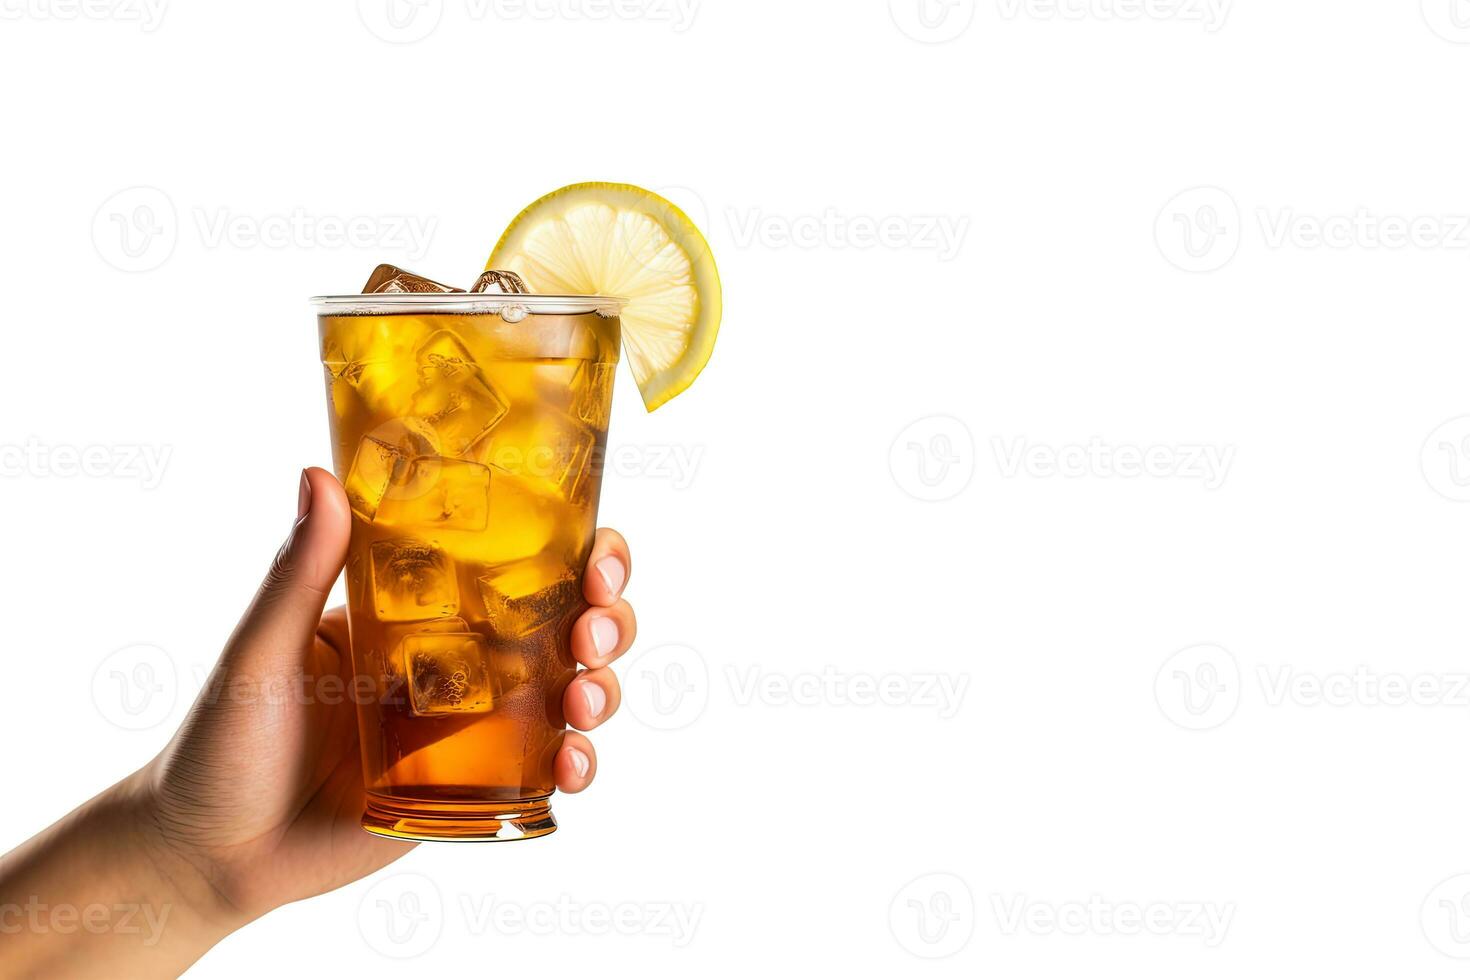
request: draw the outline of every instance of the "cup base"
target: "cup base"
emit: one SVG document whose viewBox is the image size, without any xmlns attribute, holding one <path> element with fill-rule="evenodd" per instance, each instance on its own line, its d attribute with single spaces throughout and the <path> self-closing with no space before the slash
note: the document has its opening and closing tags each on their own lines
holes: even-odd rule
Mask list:
<svg viewBox="0 0 1470 980">
<path fill-rule="evenodd" d="M 558 828 L 547 797 L 535 800 L 474 803 L 460 803 L 390 799 L 370 795 L 361 821 L 364 829 L 370 833 L 392 839 L 419 841 L 467 841 L 484 842 L 528 839 L 548 835 Z"/>
</svg>

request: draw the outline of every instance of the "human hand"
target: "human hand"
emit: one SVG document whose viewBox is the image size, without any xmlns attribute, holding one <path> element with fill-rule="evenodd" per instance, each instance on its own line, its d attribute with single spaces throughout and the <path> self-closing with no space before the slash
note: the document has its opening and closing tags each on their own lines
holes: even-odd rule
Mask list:
<svg viewBox="0 0 1470 980">
<path fill-rule="evenodd" d="M 149 765 L 69 817 L 126 826 L 127 853 L 145 855 L 163 890 L 187 914 L 175 916 L 174 964 L 191 962 L 223 936 L 280 905 L 327 891 L 368 875 L 416 846 L 369 835 L 359 825 L 364 799 L 345 610 L 322 611 L 345 559 L 351 527 L 350 505 L 336 478 L 315 467 L 302 475 L 297 521 L 253 601 L 225 647 L 209 681 L 170 744 Z M 599 529 L 584 578 L 584 595 L 591 606 L 572 627 L 572 653 L 583 667 L 562 695 L 569 730 L 555 760 L 556 783 L 563 793 L 581 792 L 597 775 L 596 754 L 584 734 L 610 718 L 620 705 L 620 687 L 608 665 L 630 647 L 635 635 L 634 613 L 621 594 L 632 568 L 626 543 L 616 531 Z M 0 868 L 0 898 L 8 885 L 32 884 L 45 868 L 45 848 L 68 833 L 65 821 L 12 854 Z M 87 830 L 90 848 L 107 835 L 94 825 Z M 95 967 L 117 976 L 116 960 Z"/>
</svg>

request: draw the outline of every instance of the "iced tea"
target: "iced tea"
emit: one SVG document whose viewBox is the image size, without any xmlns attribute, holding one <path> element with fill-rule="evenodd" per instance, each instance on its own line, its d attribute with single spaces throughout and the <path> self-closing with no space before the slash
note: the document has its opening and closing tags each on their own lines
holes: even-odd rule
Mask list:
<svg viewBox="0 0 1470 980">
<path fill-rule="evenodd" d="M 620 330 L 614 302 L 595 298 L 424 292 L 416 294 L 323 298 L 317 304 L 334 442 L 334 464 L 352 505 L 353 525 L 346 575 L 353 656 L 358 678 L 372 678 L 375 696 L 357 698 L 368 806 L 363 825 L 377 834 L 418 839 L 504 839 L 537 836 L 555 829 L 547 799 L 554 790 L 553 761 L 564 734 L 561 695 L 574 673 L 569 630 L 584 607 L 580 580 L 592 544 Z"/>
</svg>

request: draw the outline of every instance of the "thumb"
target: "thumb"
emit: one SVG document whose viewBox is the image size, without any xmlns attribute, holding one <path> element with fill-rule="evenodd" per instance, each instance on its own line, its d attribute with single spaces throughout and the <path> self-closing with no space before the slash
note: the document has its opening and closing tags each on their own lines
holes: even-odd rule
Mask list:
<svg viewBox="0 0 1470 980">
<path fill-rule="evenodd" d="M 256 596 L 236 630 L 228 648 L 231 658 L 299 665 L 302 650 L 309 647 L 316 632 L 329 592 L 344 564 L 351 531 L 351 513 L 346 494 L 337 479 L 325 469 L 313 467 L 303 471 L 298 497 L 297 521 L 274 560 Z"/>
</svg>

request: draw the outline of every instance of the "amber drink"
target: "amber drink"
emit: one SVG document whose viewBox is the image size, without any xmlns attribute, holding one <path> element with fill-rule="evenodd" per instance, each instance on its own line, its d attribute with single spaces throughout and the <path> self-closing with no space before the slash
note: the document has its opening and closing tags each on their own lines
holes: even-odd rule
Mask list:
<svg viewBox="0 0 1470 980">
<path fill-rule="evenodd" d="M 328 392 L 336 471 L 347 491 L 354 517 L 346 580 L 367 803 L 363 826 L 378 835 L 424 840 L 502 840 L 539 836 L 552 831 L 553 762 L 565 728 L 560 699 L 574 672 L 569 630 L 583 609 L 582 578 L 595 528 L 614 373 L 620 350 L 619 300 L 602 297 L 452 291 L 411 277 L 368 285 L 388 291 L 315 299 Z"/>
</svg>

